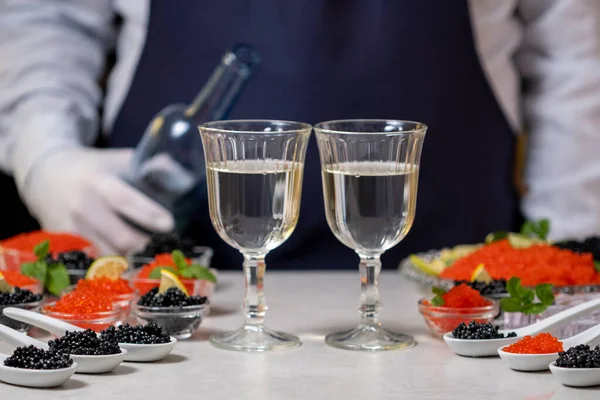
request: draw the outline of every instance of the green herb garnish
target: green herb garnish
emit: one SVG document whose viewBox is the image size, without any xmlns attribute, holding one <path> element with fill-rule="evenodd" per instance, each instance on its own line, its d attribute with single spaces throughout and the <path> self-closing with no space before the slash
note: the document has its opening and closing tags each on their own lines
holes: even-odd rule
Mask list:
<svg viewBox="0 0 600 400">
<path fill-rule="evenodd" d="M 527 221 L 522 225 L 520 233 L 524 236 L 540 239 L 544 241 L 547 240 L 550 228 L 550 221 L 547 219 L 542 219 L 537 221 Z"/>
<path fill-rule="evenodd" d="M 70 285 L 70 278 L 66 267 L 62 263 L 52 262 L 48 262 L 47 258 L 49 253 L 50 242 L 47 240 L 34 247 L 33 251 L 37 259 L 35 262 L 22 263 L 20 270 L 22 274 L 33 278 L 41 282 L 49 293 L 59 296 L 64 288 Z"/>
<path fill-rule="evenodd" d="M 499 231 L 488 234 L 486 237 L 485 240 L 486 245 L 487 244 L 492 243 L 497 241 L 505 239 L 508 237 L 509 233 L 505 231 Z"/>
<path fill-rule="evenodd" d="M 511 297 L 500 299 L 500 305 L 503 311 L 508 312 L 520 312 L 526 315 L 535 314 L 540 314 L 554 303 L 554 295 L 552 289 L 552 285 L 546 283 L 536 285 L 535 290 L 523 287 L 521 284 L 521 279 L 513 276 L 507 283 L 507 291 Z M 534 303 L 536 295 L 539 301 Z"/>
<path fill-rule="evenodd" d="M 207 267 L 196 264 L 188 264 L 184 254 L 179 250 L 174 250 L 171 254 L 173 261 L 177 268 L 174 268 L 170 266 L 159 266 L 154 268 L 149 275 L 149 279 L 160 279 L 162 270 L 167 270 L 184 278 L 205 280 L 216 283 L 216 277 Z"/>
<path fill-rule="evenodd" d="M 434 306 L 442 306 L 446 303 L 445 302 L 442 296 L 447 293 L 444 289 L 437 287 L 432 287 L 432 291 L 436 296 L 431 300 L 431 304 Z"/>
</svg>

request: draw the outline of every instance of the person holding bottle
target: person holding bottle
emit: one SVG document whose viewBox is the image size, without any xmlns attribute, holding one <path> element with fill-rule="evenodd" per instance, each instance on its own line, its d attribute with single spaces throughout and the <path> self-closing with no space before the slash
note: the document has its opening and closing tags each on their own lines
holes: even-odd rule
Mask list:
<svg viewBox="0 0 600 400">
<path fill-rule="evenodd" d="M 552 222 L 552 239 L 600 233 L 600 140 L 596 133 L 600 118 L 600 3 L 532 0 L 441 2 L 437 0 L 405 1 L 220 2 L 128 0 L 33 1 L 13 0 L 0 3 L 0 160 L 2 168 L 13 175 L 23 201 L 45 229 L 74 231 L 98 243 L 104 253 L 126 253 L 142 246 L 148 237 L 143 231 L 167 232 L 174 227 L 173 215 L 120 179 L 130 162 L 133 151 L 151 118 L 169 103 L 189 102 L 214 68 L 224 50 L 239 41 L 250 43 L 262 53 L 263 65 L 228 117 L 296 120 L 310 123 L 343 118 L 390 118 L 419 120 L 430 126 L 421 165 L 417 215 L 410 235 L 384 256 L 384 267 L 393 267 L 410 252 L 481 241 L 489 231 L 514 229 L 519 215 L 519 199 L 512 180 L 516 137 L 527 127 L 530 139 L 522 213 L 528 219 L 549 218 Z M 300 220 L 293 236 L 270 256 L 270 268 L 355 268 L 354 254 L 334 239 L 325 222 L 317 147 L 312 139 L 307 153 Z M 216 268 L 238 268 L 238 253 L 223 242 L 213 230 L 205 203 L 190 229 L 200 244 L 214 247 Z M 116 42 L 116 60 L 103 94 L 97 82 L 105 66 L 105 55 Z M 108 148 L 93 147 L 101 131 Z"/>
</svg>

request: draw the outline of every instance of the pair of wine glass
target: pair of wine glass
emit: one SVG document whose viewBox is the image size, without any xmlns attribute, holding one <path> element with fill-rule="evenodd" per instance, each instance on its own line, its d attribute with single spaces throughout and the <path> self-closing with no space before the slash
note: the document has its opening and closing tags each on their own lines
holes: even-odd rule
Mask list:
<svg viewBox="0 0 600 400">
<path fill-rule="evenodd" d="M 212 344 L 223 349 L 250 351 L 263 351 L 295 348 L 301 344 L 299 338 L 293 335 L 268 329 L 264 323 L 266 308 L 264 294 L 265 258 L 269 252 L 282 244 L 293 233 L 299 217 L 304 161 L 308 142 L 313 126 L 304 123 L 268 120 L 235 120 L 204 123 L 200 128 L 206 163 L 210 218 L 220 238 L 243 254 L 246 291 L 243 307 L 246 315 L 244 326 L 232 332 L 215 334 L 210 339 Z M 362 321 L 355 329 L 328 335 L 324 341 L 331 346 L 346 349 L 371 351 L 409 348 L 416 344 L 410 336 L 385 330 L 378 319 L 380 308 L 378 283 L 381 266 L 380 256 L 401 241 L 411 228 L 415 213 L 419 166 L 423 141 L 427 128 L 423 123 L 397 120 L 339 120 L 320 123 L 314 126 L 320 156 L 327 223 L 338 240 L 358 254 L 361 286 L 359 306 Z"/>
</svg>

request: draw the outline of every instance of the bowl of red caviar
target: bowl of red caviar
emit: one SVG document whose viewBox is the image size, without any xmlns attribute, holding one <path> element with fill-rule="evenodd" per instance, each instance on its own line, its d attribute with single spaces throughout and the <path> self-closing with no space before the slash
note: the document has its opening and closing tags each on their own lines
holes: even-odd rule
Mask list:
<svg viewBox="0 0 600 400">
<path fill-rule="evenodd" d="M 98 278 L 79 280 L 76 285 L 69 286 L 62 291 L 63 295 L 77 291 L 95 291 L 102 295 L 110 297 L 115 303 L 119 305 L 121 311 L 121 315 L 118 322 L 124 322 L 128 319 L 132 305 L 138 295 L 138 291 L 131 284 L 128 280 L 122 278 L 115 280 L 103 277 Z"/>
<path fill-rule="evenodd" d="M 179 274 L 179 269 L 173 259 L 171 253 L 162 253 L 153 257 L 130 257 L 130 265 L 142 265 L 142 267 L 137 269 L 133 272 L 133 285 L 138 290 L 140 295 L 144 295 L 154 288 L 160 286 L 160 278 L 150 278 L 152 271 L 158 267 L 167 267 L 178 276 Z M 211 299 L 216 284 L 207 280 L 184 278 L 179 276 L 181 281 L 185 287 L 190 296 L 202 296 Z M 205 251 L 201 253 L 202 255 L 196 258 L 186 258 L 187 262 L 209 267 L 212 250 L 204 247 Z M 209 269 L 216 277 L 217 271 L 213 269 Z"/>
<path fill-rule="evenodd" d="M 18 287 L 22 289 L 27 290 L 35 294 L 43 294 L 44 289 L 43 284 L 39 281 L 31 277 L 22 274 L 19 270 L 15 269 L 0 269 L 0 273 L 4 276 L 4 278 L 9 285 L 14 287 Z"/>
<path fill-rule="evenodd" d="M 48 304 L 41 308 L 41 313 L 54 318 L 59 319 L 84 329 L 90 329 L 99 332 L 118 322 L 121 315 L 121 308 L 112 298 L 99 291 L 75 291 L 66 294 L 56 301 Z"/>
<path fill-rule="evenodd" d="M 472 321 L 480 323 L 490 323 L 498 316 L 500 311 L 498 301 L 493 299 L 481 296 L 479 292 L 464 284 L 452 288 L 447 292 L 436 295 L 438 296 L 422 299 L 418 302 L 419 310 L 433 335 L 441 338 L 444 334 L 453 330 L 461 323 L 467 324 Z"/>
</svg>

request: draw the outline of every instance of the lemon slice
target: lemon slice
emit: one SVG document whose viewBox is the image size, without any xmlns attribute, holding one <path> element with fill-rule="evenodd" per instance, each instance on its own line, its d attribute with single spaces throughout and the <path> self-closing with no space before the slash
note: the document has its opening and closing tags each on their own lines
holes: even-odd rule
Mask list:
<svg viewBox="0 0 600 400">
<path fill-rule="evenodd" d="M 493 279 L 489 273 L 487 271 L 484 266 L 484 264 L 479 264 L 475 269 L 472 274 L 471 277 L 471 281 L 474 282 L 482 282 L 487 284 L 492 283 Z"/>
<path fill-rule="evenodd" d="M 13 287 L 7 283 L 2 273 L 0 271 L 0 292 L 3 293 L 10 293 L 13 291 Z"/>
<path fill-rule="evenodd" d="M 190 296 L 189 295 L 185 287 L 179 278 L 174 274 L 170 271 L 166 270 L 161 270 L 161 278 L 158 293 L 164 293 L 170 288 L 175 287 L 182 291 L 186 296 Z"/>
<path fill-rule="evenodd" d="M 417 256 L 413 254 L 409 256 L 409 260 L 412 262 L 415 267 L 424 272 L 431 275 L 439 276 L 444 269 L 446 264 L 441 260 L 433 260 L 432 262 L 428 262 L 422 258 Z"/>
<path fill-rule="evenodd" d="M 105 256 L 97 259 L 92 263 L 87 272 L 85 278 L 88 279 L 93 279 L 105 277 L 112 280 L 117 280 L 127 268 L 128 264 L 126 258 L 119 256 Z"/>
</svg>

